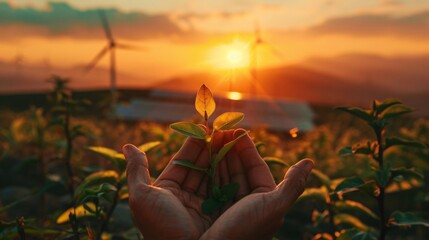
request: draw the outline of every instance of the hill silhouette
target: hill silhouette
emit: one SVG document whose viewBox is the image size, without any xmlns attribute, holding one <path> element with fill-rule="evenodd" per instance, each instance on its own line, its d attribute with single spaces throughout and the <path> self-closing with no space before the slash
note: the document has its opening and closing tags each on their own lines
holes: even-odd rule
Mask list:
<svg viewBox="0 0 429 240">
<path fill-rule="evenodd" d="M 354 82 L 348 81 L 330 74 L 308 68 L 297 66 L 287 66 L 264 69 L 258 72 L 258 77 L 256 95 L 252 91 L 252 79 L 249 73 L 238 74 L 232 81 L 226 79 L 220 80 L 218 75 L 203 73 L 184 76 L 170 79 L 154 86 L 156 88 L 184 91 L 193 91 L 199 87 L 203 83 L 209 86 L 214 92 L 237 91 L 247 94 L 254 95 L 261 97 L 268 97 L 304 100 L 312 103 L 335 104 L 353 104 L 366 103 L 375 98 L 380 99 L 395 95 L 390 91 L 375 87 L 371 87 Z"/>
</svg>

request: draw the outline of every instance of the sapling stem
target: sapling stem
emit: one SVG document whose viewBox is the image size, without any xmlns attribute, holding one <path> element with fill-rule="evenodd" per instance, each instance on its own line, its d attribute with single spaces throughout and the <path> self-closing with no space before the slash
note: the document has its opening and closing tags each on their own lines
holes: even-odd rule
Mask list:
<svg viewBox="0 0 429 240">
<path fill-rule="evenodd" d="M 206 143 L 206 147 L 208 151 L 209 168 L 202 168 L 187 160 L 177 160 L 173 163 L 204 172 L 208 175 L 208 193 L 209 197 L 202 202 L 202 212 L 209 215 L 215 211 L 221 209 L 226 202 L 232 200 L 238 189 L 238 183 L 233 183 L 220 187 L 216 182 L 216 167 L 226 154 L 234 145 L 238 139 L 244 136 L 243 134 L 232 141 L 224 145 L 219 151 L 215 157 L 213 154 L 212 144 L 216 132 L 229 129 L 238 123 L 243 119 L 244 113 L 232 112 L 223 113 L 214 120 L 212 129 L 210 129 L 208 120 L 215 110 L 216 105 L 211 92 L 205 85 L 202 85 L 198 91 L 195 102 L 195 107 L 198 113 L 204 118 L 205 128 L 192 123 L 182 122 L 171 124 L 170 127 L 174 130 L 187 136 L 199 139 L 204 139 Z"/>
<path fill-rule="evenodd" d="M 329 198 L 329 202 L 327 204 L 327 208 L 329 216 L 328 215 L 330 227 L 330 233 L 333 239 L 334 240 L 336 240 L 336 237 L 335 232 L 336 232 L 334 220 L 334 212 L 332 206 L 334 205 L 334 201 L 332 199 L 330 195 Z"/>
<path fill-rule="evenodd" d="M 379 184 L 380 193 L 377 197 L 377 201 L 379 210 L 380 226 L 380 233 L 379 240 L 384 240 L 386 235 L 387 229 L 385 215 L 385 188 Z M 384 163 L 383 154 L 384 156 L 383 140 L 382 136 L 383 128 L 379 127 L 375 127 L 374 129 L 376 136 L 378 144 L 378 152 L 377 161 L 379 165 L 379 169 L 384 170 Z"/>
<path fill-rule="evenodd" d="M 103 222 L 100 229 L 99 234 L 97 237 L 97 239 L 101 239 L 103 232 L 106 230 L 111 217 L 119 201 L 119 193 L 122 187 L 122 184 L 120 183 L 119 182 L 116 186 L 117 190 L 116 190 L 114 195 L 113 202 L 108 211 L 106 217 Z"/>
<path fill-rule="evenodd" d="M 67 109 L 65 115 L 65 119 L 63 127 L 64 129 L 64 133 L 66 140 L 66 145 L 65 158 L 64 156 L 67 171 L 68 175 L 68 184 L 69 192 L 72 198 L 74 197 L 74 187 L 73 183 L 74 175 L 71 164 L 72 151 L 73 147 L 73 141 L 70 129 L 70 106 L 67 106 Z"/>
</svg>

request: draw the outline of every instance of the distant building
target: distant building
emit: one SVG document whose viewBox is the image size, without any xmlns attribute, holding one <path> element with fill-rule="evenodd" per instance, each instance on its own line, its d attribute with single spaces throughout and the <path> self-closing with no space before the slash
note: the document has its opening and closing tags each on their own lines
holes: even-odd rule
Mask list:
<svg viewBox="0 0 429 240">
<path fill-rule="evenodd" d="M 258 126 L 265 126 L 270 129 L 278 131 L 288 131 L 295 128 L 305 132 L 314 128 L 313 119 L 314 113 L 308 104 L 304 102 L 292 100 L 284 100 L 261 98 L 253 99 L 244 97 L 239 93 L 235 92 L 231 92 L 223 95 L 215 96 L 216 109 L 211 119 L 213 120 L 223 112 L 234 111 L 244 112 L 245 116 L 244 120 L 238 126 L 248 128 Z M 186 93 L 161 90 L 151 90 L 147 96 L 140 98 L 131 98 L 129 103 L 118 104 L 116 108 L 116 115 L 125 119 L 132 120 L 141 120 L 161 122 L 166 124 L 193 118 L 196 116 L 196 111 L 194 106 L 195 94 Z"/>
</svg>

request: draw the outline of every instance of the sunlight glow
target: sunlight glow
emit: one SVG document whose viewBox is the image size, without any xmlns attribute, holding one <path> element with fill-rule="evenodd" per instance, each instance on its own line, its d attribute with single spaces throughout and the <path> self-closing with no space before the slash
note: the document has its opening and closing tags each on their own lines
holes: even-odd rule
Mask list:
<svg viewBox="0 0 429 240">
<path fill-rule="evenodd" d="M 213 66 L 218 69 L 237 69 L 244 68 L 248 67 L 250 62 L 249 51 L 249 43 L 241 40 L 236 39 L 231 42 L 226 44 L 222 44 L 215 47 L 211 50 L 209 58 Z"/>
<path fill-rule="evenodd" d="M 227 54 L 227 58 L 228 62 L 232 65 L 236 65 L 241 63 L 243 60 L 243 53 L 240 51 L 236 49 L 231 49 Z"/>
<path fill-rule="evenodd" d="M 227 98 L 231 100 L 241 100 L 243 97 L 241 93 L 240 92 L 236 92 L 232 91 L 233 92 L 228 92 L 227 94 Z"/>
</svg>

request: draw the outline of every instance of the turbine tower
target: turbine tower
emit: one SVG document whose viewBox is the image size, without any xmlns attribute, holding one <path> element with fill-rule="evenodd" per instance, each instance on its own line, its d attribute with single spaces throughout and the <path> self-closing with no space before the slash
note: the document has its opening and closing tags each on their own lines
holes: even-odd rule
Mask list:
<svg viewBox="0 0 429 240">
<path fill-rule="evenodd" d="M 106 16 L 103 11 L 99 11 L 99 16 L 101 20 L 107 42 L 107 45 L 102 48 L 99 52 L 93 59 L 85 68 L 85 72 L 88 72 L 95 67 L 100 60 L 107 54 L 111 55 L 110 56 L 110 80 L 111 102 L 111 106 L 113 109 L 116 105 L 117 99 L 117 84 L 116 61 L 116 48 L 130 50 L 141 50 L 141 48 L 131 45 L 127 44 L 119 43 L 114 39 L 111 29 Z"/>
<path fill-rule="evenodd" d="M 268 46 L 273 54 L 279 58 L 283 58 L 283 54 L 266 41 L 261 37 L 260 30 L 259 22 L 256 18 L 254 21 L 254 39 L 251 44 L 250 49 L 250 55 L 251 59 L 250 68 L 250 73 L 252 77 L 251 88 L 251 94 L 255 96 L 257 95 L 257 90 L 256 88 L 258 84 L 258 77 L 257 70 L 258 72 L 257 59 L 257 51 L 259 46 L 264 45 Z"/>
</svg>

